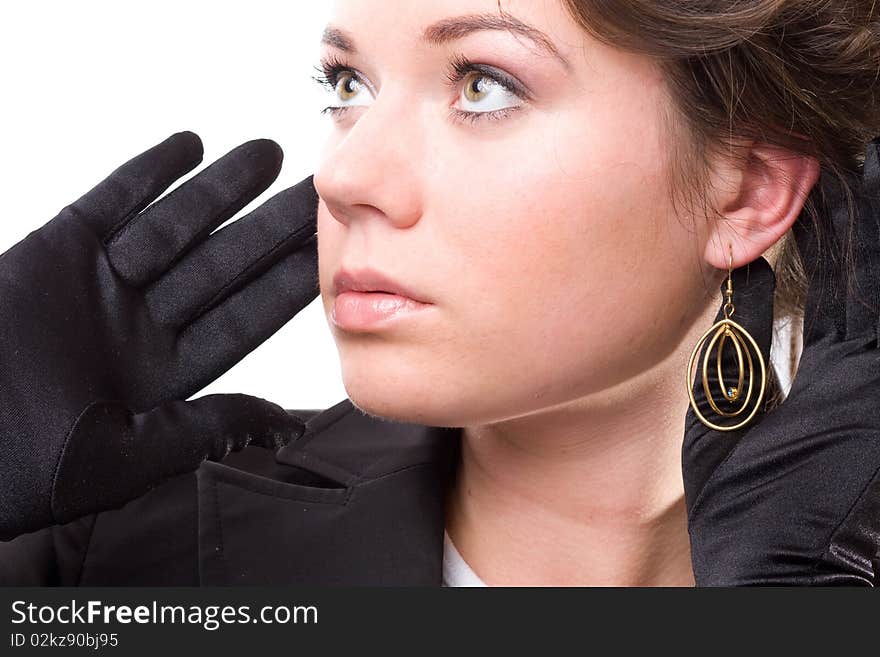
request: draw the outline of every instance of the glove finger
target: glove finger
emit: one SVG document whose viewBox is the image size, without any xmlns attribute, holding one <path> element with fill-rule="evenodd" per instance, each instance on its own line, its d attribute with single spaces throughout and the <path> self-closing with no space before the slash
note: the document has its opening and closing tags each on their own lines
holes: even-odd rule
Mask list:
<svg viewBox="0 0 880 657">
<path fill-rule="evenodd" d="M 862 180 L 856 193 L 856 201 L 859 212 L 852 227 L 851 244 L 854 289 L 847 294 L 846 309 L 846 337 L 853 339 L 864 335 L 880 342 L 880 137 L 876 137 L 867 145 Z"/>
<path fill-rule="evenodd" d="M 52 513 L 57 523 L 64 523 L 87 514 L 117 508 L 145 493 L 172 476 L 193 471 L 206 459 L 221 460 L 231 451 L 237 451 L 251 444 L 275 449 L 301 436 L 305 429 L 303 421 L 277 405 L 257 397 L 239 394 L 214 394 L 190 401 L 173 401 L 137 415 L 121 403 L 108 401 L 95 402 L 82 413 L 70 434 L 57 469 L 52 495 Z"/>
<path fill-rule="evenodd" d="M 762 389 L 761 368 L 754 347 L 744 335 L 743 360 L 745 374 L 739 397 L 734 401 L 728 401 L 722 392 L 722 382 L 718 379 L 717 357 L 720 339 L 709 352 L 709 346 L 715 331 L 711 331 L 694 359 L 694 376 L 688 373 L 687 384 L 691 389 L 698 409 L 707 420 L 722 427 L 735 425 L 746 419 L 756 406 Z M 765 385 L 763 396 L 752 419 L 739 429 L 724 431 L 713 429 L 702 422 L 691 406 L 687 411 L 682 452 L 682 462 L 687 508 L 692 509 L 701 490 L 711 474 L 750 429 L 758 425 L 763 417 L 768 392 Z M 769 374 L 773 326 L 773 300 L 775 288 L 775 275 L 767 260 L 760 256 L 756 261 L 732 271 L 734 312 L 730 317 L 753 337 L 764 360 L 767 378 Z M 728 337 L 721 351 L 723 384 L 727 388 L 739 386 L 739 363 L 733 341 Z M 707 373 L 708 388 L 713 400 L 722 411 L 735 412 L 744 409 L 738 415 L 729 417 L 721 416 L 711 407 L 703 381 L 702 371 L 703 359 L 709 353 Z M 754 374 L 750 396 L 747 351 L 751 355 Z M 716 323 L 725 317 L 723 304 L 715 318 Z M 721 287 L 723 295 L 728 283 L 726 278 Z"/>
<path fill-rule="evenodd" d="M 203 160 L 203 148 L 201 140 L 194 132 L 184 131 L 174 134 L 120 166 L 101 182 L 66 208 L 81 218 L 102 240 L 106 240 L 121 226 L 166 190 L 173 182 L 193 169 Z"/>
<path fill-rule="evenodd" d="M 192 250 L 146 292 L 146 300 L 152 317 L 162 324 L 180 327 L 185 325 L 228 296 L 257 278 L 283 257 L 298 249 L 315 234 L 318 198 L 310 176 L 298 184 L 277 194 L 252 212 L 222 228 Z"/>
<path fill-rule="evenodd" d="M 245 143 L 235 148 L 122 226 L 107 243 L 108 256 L 116 271 L 131 285 L 139 287 L 158 278 L 183 254 L 269 187 L 279 174 L 283 157 L 282 149 L 273 140 L 257 139 Z"/>
<path fill-rule="evenodd" d="M 204 372 L 201 381 L 196 381 L 197 390 L 220 376 L 277 331 L 319 295 L 317 240 L 314 236 L 301 247 L 286 256 L 257 278 L 227 297 L 219 304 L 209 309 L 179 331 L 177 344 L 178 364 L 189 377 L 194 368 Z"/>
<path fill-rule="evenodd" d="M 808 286 L 804 306 L 803 339 L 803 349 L 807 350 L 813 345 L 828 338 L 837 339 L 845 334 L 846 307 L 844 294 L 841 289 L 841 264 L 836 255 L 842 252 L 843 237 L 846 233 L 848 221 L 842 200 L 843 196 L 839 181 L 833 181 L 823 175 L 820 184 L 815 187 L 823 230 L 819 231 L 805 212 L 793 224 L 792 231 L 804 268 Z"/>
</svg>

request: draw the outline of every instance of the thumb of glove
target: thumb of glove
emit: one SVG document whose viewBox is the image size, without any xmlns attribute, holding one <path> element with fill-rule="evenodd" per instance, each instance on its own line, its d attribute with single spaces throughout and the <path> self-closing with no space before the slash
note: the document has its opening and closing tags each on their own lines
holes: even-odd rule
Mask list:
<svg viewBox="0 0 880 657">
<path fill-rule="evenodd" d="M 101 401 L 89 405 L 79 417 L 68 437 L 54 477 L 51 501 L 51 513 L 55 523 L 64 523 L 88 514 L 119 507 L 173 476 L 196 470 L 204 460 L 222 460 L 232 451 L 238 451 L 251 444 L 274 450 L 302 435 L 305 428 L 303 421 L 279 406 L 257 397 L 241 394 L 212 394 L 190 401 L 173 401 L 137 414 L 119 402 Z"/>
<path fill-rule="evenodd" d="M 682 453 L 682 464 L 686 503 L 689 514 L 693 510 L 700 493 L 709 477 L 749 430 L 761 422 L 769 390 L 764 386 L 764 396 L 753 418 L 740 429 L 722 431 L 711 428 L 701 421 L 691 405 L 687 412 Z M 768 379 L 769 375 L 773 324 L 773 303 L 775 287 L 775 274 L 766 259 L 760 258 L 732 271 L 734 313 L 729 317 L 753 337 L 764 360 Z M 749 416 L 762 387 L 761 368 L 753 347 L 746 337 L 746 347 L 751 353 L 754 376 L 749 402 L 744 404 L 745 395 L 749 393 L 749 384 L 747 371 L 741 397 L 736 401 L 728 401 L 721 393 L 722 382 L 718 378 L 717 353 L 719 342 L 714 343 L 712 354 L 706 354 L 714 331 L 703 341 L 694 361 L 696 373 L 693 380 L 689 371 L 687 383 L 691 387 L 697 407 L 705 418 L 720 426 L 734 426 Z M 738 354 L 729 338 L 721 351 L 721 370 L 724 386 L 729 388 L 738 386 L 740 367 Z M 708 388 L 716 404 L 722 411 L 732 412 L 745 409 L 735 417 L 724 417 L 715 412 L 709 403 L 702 375 L 702 363 L 707 356 L 710 362 L 707 371 Z M 715 324 L 726 317 L 723 304 L 715 318 Z M 727 278 L 721 286 L 722 294 L 727 291 Z M 747 356 L 743 352 L 742 357 L 747 369 Z"/>
</svg>

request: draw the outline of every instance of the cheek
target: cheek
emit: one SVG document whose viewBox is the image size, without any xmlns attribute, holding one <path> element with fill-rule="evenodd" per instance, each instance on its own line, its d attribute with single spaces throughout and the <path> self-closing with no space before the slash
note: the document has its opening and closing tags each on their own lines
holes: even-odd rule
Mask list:
<svg viewBox="0 0 880 657">
<path fill-rule="evenodd" d="M 466 406 L 482 421 L 543 404 L 558 403 L 620 382 L 667 355 L 677 345 L 695 282 L 699 282 L 694 238 L 670 213 L 660 147 L 655 135 L 617 129 L 577 132 L 575 119 L 561 116 L 546 131 L 547 139 L 531 140 L 528 154 L 514 148 L 498 159 L 472 166 L 441 197 L 449 201 L 430 215 L 445 224 L 445 246 L 458 274 L 449 280 L 455 291 L 449 298 L 455 312 L 454 339 L 443 347 L 467 355 L 467 374 L 456 388 Z M 639 149 L 605 136 L 626 134 L 641 145 Z M 479 194 L 452 194 L 453 189 L 479 189 Z M 443 180 L 455 179 L 450 170 Z M 447 362 L 461 362 L 447 354 Z"/>
</svg>

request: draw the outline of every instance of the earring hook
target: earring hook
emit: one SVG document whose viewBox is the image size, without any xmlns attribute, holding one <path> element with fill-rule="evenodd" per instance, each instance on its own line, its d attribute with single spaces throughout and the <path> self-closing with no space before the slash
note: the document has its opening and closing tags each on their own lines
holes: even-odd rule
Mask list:
<svg viewBox="0 0 880 657">
<path fill-rule="evenodd" d="M 726 294 L 726 302 L 723 308 L 726 319 L 730 319 L 736 309 L 732 302 L 733 291 L 732 276 L 732 261 L 733 259 L 732 244 L 729 244 L 729 255 L 728 274 Z"/>
</svg>

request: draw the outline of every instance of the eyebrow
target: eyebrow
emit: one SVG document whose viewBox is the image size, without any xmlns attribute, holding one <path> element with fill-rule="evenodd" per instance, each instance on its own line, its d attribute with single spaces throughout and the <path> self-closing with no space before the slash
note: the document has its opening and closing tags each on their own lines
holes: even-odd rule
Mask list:
<svg viewBox="0 0 880 657">
<path fill-rule="evenodd" d="M 510 15 L 504 16 L 493 14 L 471 14 L 443 19 L 425 28 L 422 35 L 422 41 L 432 45 L 439 46 L 462 38 L 474 32 L 485 30 L 506 30 L 526 37 L 535 43 L 539 49 L 559 60 L 567 70 L 571 70 L 571 64 L 558 50 L 551 39 L 547 35 L 536 28 Z M 341 29 L 328 24 L 323 33 L 321 43 L 333 46 L 349 54 L 358 54 L 352 36 Z"/>
</svg>

